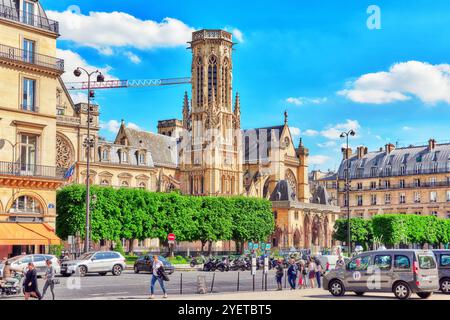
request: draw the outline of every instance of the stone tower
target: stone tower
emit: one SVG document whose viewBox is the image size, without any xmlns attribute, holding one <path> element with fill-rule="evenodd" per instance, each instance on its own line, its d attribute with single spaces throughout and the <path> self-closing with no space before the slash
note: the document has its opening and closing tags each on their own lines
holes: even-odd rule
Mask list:
<svg viewBox="0 0 450 320">
<path fill-rule="evenodd" d="M 189 133 L 183 142 L 180 156 L 182 160 L 180 164 L 183 175 L 184 193 L 193 194 L 216 195 L 232 195 L 241 194 L 242 188 L 242 173 L 240 139 L 240 124 L 239 97 L 237 101 L 238 110 L 233 110 L 232 87 L 232 54 L 233 48 L 232 35 L 226 31 L 218 30 L 201 30 L 193 33 L 191 42 L 192 58 L 191 76 L 192 82 L 192 100 L 188 123 Z M 189 114 L 184 109 L 184 115 Z"/>
</svg>

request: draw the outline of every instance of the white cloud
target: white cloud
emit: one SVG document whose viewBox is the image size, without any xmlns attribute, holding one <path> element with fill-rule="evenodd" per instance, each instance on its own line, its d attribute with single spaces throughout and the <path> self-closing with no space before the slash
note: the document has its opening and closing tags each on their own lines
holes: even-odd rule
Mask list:
<svg viewBox="0 0 450 320">
<path fill-rule="evenodd" d="M 303 135 L 308 136 L 315 136 L 319 134 L 319 132 L 315 130 L 311 129 L 308 129 L 304 131 L 303 134 Z"/>
<path fill-rule="evenodd" d="M 300 129 L 296 127 L 289 127 L 291 134 L 291 135 L 295 137 L 300 135 Z"/>
<path fill-rule="evenodd" d="M 231 32 L 232 32 L 233 36 L 238 42 L 243 43 L 244 41 L 244 39 L 242 31 L 236 28 L 233 28 Z"/>
<path fill-rule="evenodd" d="M 88 103 L 87 94 L 83 92 L 71 92 L 70 95 L 74 103 L 74 104 L 81 103 Z"/>
<path fill-rule="evenodd" d="M 108 131 L 112 133 L 117 133 L 119 129 L 121 124 L 119 121 L 115 120 L 110 120 L 107 122 L 101 122 L 100 124 L 100 128 Z M 130 122 L 126 124 L 126 127 L 137 130 L 142 130 L 137 124 Z"/>
<path fill-rule="evenodd" d="M 57 56 L 62 59 L 64 59 L 65 68 L 65 72 L 62 76 L 63 82 L 76 82 L 87 81 L 87 77 L 84 73 L 79 77 L 74 76 L 73 72 L 77 67 L 81 67 L 89 71 L 98 69 L 104 75 L 106 80 L 116 80 L 117 78 L 109 73 L 113 69 L 109 66 L 101 68 L 91 65 L 85 60 L 77 53 L 70 50 L 57 49 Z"/>
<path fill-rule="evenodd" d="M 303 97 L 290 97 L 286 99 L 286 101 L 287 103 L 296 105 L 298 106 L 308 104 L 319 104 L 324 103 L 328 100 L 327 99 L 326 97 L 313 98 Z"/>
<path fill-rule="evenodd" d="M 315 165 L 322 165 L 324 164 L 331 159 L 330 157 L 323 155 L 313 155 L 315 156 L 310 156 L 308 160 L 310 164 Z"/>
<path fill-rule="evenodd" d="M 357 132 L 360 128 L 360 124 L 357 120 L 353 120 L 347 119 L 345 123 L 339 123 L 328 128 L 320 132 L 321 135 L 326 138 L 330 140 L 336 140 L 340 138 L 340 134 L 344 131 L 354 130 L 357 134 Z"/>
<path fill-rule="evenodd" d="M 79 45 L 91 47 L 97 49 L 100 53 L 107 54 L 112 54 L 114 47 L 131 47 L 145 50 L 156 48 L 183 46 L 191 39 L 191 33 L 195 30 L 179 20 L 168 17 L 164 18 L 161 22 L 150 20 L 142 20 L 123 12 L 91 12 L 87 15 L 67 10 L 63 12 L 53 11 L 50 10 L 46 12 L 49 17 L 60 22 L 60 26 L 61 40 L 69 40 L 74 42 Z"/>
<path fill-rule="evenodd" d="M 409 131 L 413 130 L 413 128 L 409 126 L 403 126 L 402 129 L 404 131 Z"/>
<path fill-rule="evenodd" d="M 334 147 L 336 146 L 336 142 L 332 140 L 328 140 L 330 141 L 327 141 L 323 143 L 319 143 L 316 145 L 322 148 L 327 148 Z"/>
<path fill-rule="evenodd" d="M 361 76 L 355 81 L 348 84 L 348 88 L 338 92 L 338 94 L 344 96 L 348 99 L 360 103 L 367 103 L 380 104 L 408 100 L 415 97 L 427 104 L 433 105 L 439 102 L 444 102 L 450 104 L 450 64 L 445 64 L 433 65 L 428 63 L 417 61 L 409 61 L 407 62 L 397 63 L 391 66 L 388 71 L 365 74 Z"/>
<path fill-rule="evenodd" d="M 141 61 L 140 57 L 130 51 L 127 51 L 124 53 L 126 57 L 128 57 L 131 62 L 135 64 L 137 64 L 141 63 Z"/>
</svg>

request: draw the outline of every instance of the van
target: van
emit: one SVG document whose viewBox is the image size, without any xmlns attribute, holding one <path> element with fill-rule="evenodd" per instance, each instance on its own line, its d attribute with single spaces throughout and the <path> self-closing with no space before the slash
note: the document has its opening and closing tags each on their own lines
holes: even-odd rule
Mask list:
<svg viewBox="0 0 450 320">
<path fill-rule="evenodd" d="M 343 296 L 347 291 L 351 291 L 360 296 L 367 292 L 392 292 L 399 299 L 408 299 L 413 292 L 423 299 L 430 297 L 434 291 L 439 289 L 438 269 L 435 257 L 432 251 L 427 250 L 401 249 L 395 250 L 384 250 L 364 252 L 354 257 L 349 261 L 343 267 L 332 270 L 324 276 L 323 284 L 323 288 L 330 291 L 333 296 Z"/>
<path fill-rule="evenodd" d="M 446 294 L 450 294 L 450 250 L 446 250 L 442 249 L 443 250 L 433 250 L 437 263 L 438 267 L 439 281 L 440 290 L 444 293 Z"/>
</svg>

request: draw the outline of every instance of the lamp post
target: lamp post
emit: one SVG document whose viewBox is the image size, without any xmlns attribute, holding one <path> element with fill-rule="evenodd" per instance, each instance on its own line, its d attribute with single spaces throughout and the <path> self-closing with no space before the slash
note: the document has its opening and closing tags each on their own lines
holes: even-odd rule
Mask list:
<svg viewBox="0 0 450 320">
<path fill-rule="evenodd" d="M 2 138 L 1 140 L 0 138 L 0 151 L 3 148 L 6 142 L 10 144 L 12 148 L 12 156 L 13 158 L 12 163 L 14 164 L 16 161 L 15 154 L 15 150 L 19 142 L 13 144 L 10 140 Z"/>
<path fill-rule="evenodd" d="M 84 146 L 86 147 L 87 158 L 86 159 L 86 225 L 85 246 L 84 251 L 89 253 L 90 247 L 90 161 L 91 149 L 94 145 L 94 140 L 90 136 L 91 112 L 90 99 L 94 97 L 94 92 L 90 90 L 91 86 L 91 76 L 97 73 L 97 82 L 104 82 L 104 77 L 102 73 L 97 70 L 90 72 L 80 66 L 73 72 L 76 77 L 80 77 L 83 71 L 87 75 L 88 79 L 88 101 L 87 112 L 88 116 L 87 119 L 87 137 L 84 142 Z"/>
<path fill-rule="evenodd" d="M 349 136 L 355 136 L 355 133 L 356 134 L 354 130 L 350 130 L 346 132 L 342 132 L 340 136 L 342 138 L 346 138 L 346 150 L 345 154 L 346 162 L 345 186 L 346 195 L 347 217 L 347 234 L 348 246 L 349 258 L 352 251 L 351 246 L 351 240 L 350 219 L 350 182 L 349 177 L 350 161 L 348 152 L 349 146 Z"/>
</svg>

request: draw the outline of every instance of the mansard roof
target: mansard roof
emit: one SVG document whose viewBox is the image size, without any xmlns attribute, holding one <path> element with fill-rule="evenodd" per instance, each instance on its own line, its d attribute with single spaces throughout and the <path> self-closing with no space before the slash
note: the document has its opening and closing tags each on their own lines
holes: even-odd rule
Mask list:
<svg viewBox="0 0 450 320">
<path fill-rule="evenodd" d="M 450 144 L 436 144 L 433 149 L 428 146 L 413 146 L 395 149 L 390 152 L 381 149 L 378 151 L 368 153 L 359 158 L 357 154 L 351 155 L 349 161 L 350 163 L 349 178 L 364 178 L 390 176 L 408 175 L 446 172 L 450 172 Z M 338 171 L 339 179 L 345 179 L 344 173 L 347 166 L 347 160 L 343 159 Z M 402 170 L 405 170 L 402 175 Z"/>
</svg>

